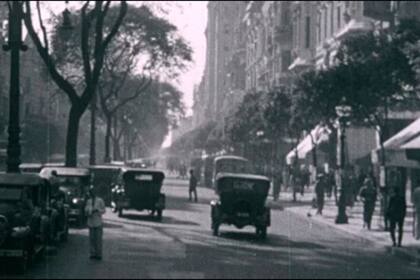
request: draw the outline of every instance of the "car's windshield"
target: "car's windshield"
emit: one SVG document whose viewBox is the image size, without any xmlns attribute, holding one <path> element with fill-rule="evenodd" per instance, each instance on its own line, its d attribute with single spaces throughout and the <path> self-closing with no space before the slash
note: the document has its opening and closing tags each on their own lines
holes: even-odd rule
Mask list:
<svg viewBox="0 0 420 280">
<path fill-rule="evenodd" d="M 80 177 L 70 177 L 58 176 L 57 179 L 58 184 L 61 190 L 65 192 L 69 195 L 75 196 L 79 196 L 83 194 L 82 192 L 84 187 L 84 180 Z"/>
<path fill-rule="evenodd" d="M 250 164 L 248 161 L 236 159 L 225 159 L 223 160 L 219 160 L 216 165 L 216 171 L 215 169 L 216 174 L 225 172 L 226 173 L 251 173 L 252 169 Z"/>
</svg>

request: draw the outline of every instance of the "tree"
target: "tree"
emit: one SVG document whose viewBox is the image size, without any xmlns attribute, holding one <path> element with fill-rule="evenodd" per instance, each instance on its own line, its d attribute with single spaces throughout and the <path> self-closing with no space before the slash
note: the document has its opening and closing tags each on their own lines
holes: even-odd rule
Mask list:
<svg viewBox="0 0 420 280">
<path fill-rule="evenodd" d="M 366 122 L 377 129 L 380 137 L 381 153 L 381 163 L 385 165 L 385 150 L 383 145 L 387 137 L 389 137 L 387 129 L 388 112 L 392 110 L 396 111 L 418 105 L 418 97 L 414 90 L 417 84 L 414 70 L 410 59 L 408 46 L 415 44 L 420 38 L 420 23 L 415 20 L 404 20 L 395 28 L 367 32 L 348 37 L 342 42 L 336 56 L 337 66 L 330 70 L 339 77 L 336 81 L 341 87 L 341 93 L 353 110 L 353 120 L 360 122 Z"/>
<path fill-rule="evenodd" d="M 171 78 L 175 77 L 186 68 L 186 63 L 192 60 L 190 47 L 177 34 L 177 28 L 164 19 L 157 17 L 145 6 L 138 7 L 131 7 L 117 37 L 111 47 L 112 51 L 105 61 L 105 72 L 102 79 L 99 94 L 100 104 L 107 127 L 107 132 L 105 138 L 105 162 L 110 162 L 110 144 L 112 120 L 120 109 L 134 100 L 140 97 L 142 93 L 150 84 L 152 80 L 152 75 L 158 71 L 160 76 L 166 75 Z M 141 81 L 137 86 L 136 90 L 129 94 L 120 94 L 122 88 L 129 78 L 136 70 L 139 66 L 138 58 L 142 59 Z"/>
<path fill-rule="evenodd" d="M 149 154 L 155 151 L 159 150 L 166 136 L 171 128 L 175 127 L 180 117 L 184 115 L 184 107 L 182 103 L 182 93 L 172 85 L 165 82 L 153 81 L 150 87 L 144 90 L 140 98 L 134 100 L 122 108 L 119 117 L 119 129 L 114 130 L 112 137 L 114 144 L 114 151 L 117 151 L 116 156 L 120 156 L 118 152 L 123 136 L 126 140 L 125 146 L 129 147 L 137 144 L 142 146 L 143 154 Z M 127 121 L 132 124 L 127 127 Z M 129 91 L 125 89 L 121 92 Z M 124 148 L 129 150 L 131 148 Z M 129 86 L 131 83 L 127 83 Z"/>
<path fill-rule="evenodd" d="M 36 1 L 36 6 L 37 14 L 41 28 L 41 35 L 36 32 L 34 26 L 32 16 L 32 1 L 25 1 L 24 21 L 29 35 L 33 41 L 53 80 L 57 85 L 68 97 L 71 104 L 71 108 L 69 114 L 66 143 L 66 166 L 77 166 L 77 143 L 80 120 L 88 107 L 95 92 L 98 84 L 108 47 L 117 33 L 122 23 L 127 12 L 127 5 L 126 1 L 120 1 L 120 6 L 118 10 L 118 16 L 110 28 L 107 28 L 104 23 L 105 19 L 110 12 L 111 1 L 95 1 L 92 6 L 90 1 L 85 1 L 80 12 L 81 32 L 80 37 L 81 61 L 82 68 L 70 68 L 71 71 L 83 70 L 84 75 L 82 84 L 75 84 L 72 80 L 69 74 L 69 68 L 59 67 L 57 60 L 62 59 L 57 56 L 53 55 L 50 46 L 50 41 L 42 17 L 40 5 L 40 1 Z M 93 40 L 90 40 L 90 33 L 94 33 Z"/>
</svg>

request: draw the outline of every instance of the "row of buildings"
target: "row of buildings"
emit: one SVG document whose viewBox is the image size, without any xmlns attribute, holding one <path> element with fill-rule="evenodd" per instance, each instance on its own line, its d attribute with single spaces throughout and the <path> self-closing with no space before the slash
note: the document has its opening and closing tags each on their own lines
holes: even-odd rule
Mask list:
<svg viewBox="0 0 420 280">
<path fill-rule="evenodd" d="M 200 84 L 196 86 L 194 94 L 194 103 L 191 129 L 212 121 L 224 124 L 226 117 L 238 106 L 247 92 L 262 92 L 293 84 L 294 79 L 307 69 L 321 69 L 330 67 L 334 62 L 334 57 L 341 41 L 349 35 L 357 32 L 385 28 L 403 18 L 420 16 L 420 1 L 208 1 L 208 23 L 206 31 L 207 49 L 205 70 Z M 360 127 L 350 127 L 348 131 L 348 147 L 350 160 L 355 161 L 365 158 L 375 158 L 372 153 L 379 145 L 379 138 L 374 128 Z M 391 111 L 388 115 L 389 120 L 388 139 L 420 116 L 418 111 L 395 112 Z M 293 151 L 287 156 L 288 160 L 296 154 L 303 159 L 311 149 L 311 141 L 304 139 L 298 147 L 298 154 Z"/>
</svg>

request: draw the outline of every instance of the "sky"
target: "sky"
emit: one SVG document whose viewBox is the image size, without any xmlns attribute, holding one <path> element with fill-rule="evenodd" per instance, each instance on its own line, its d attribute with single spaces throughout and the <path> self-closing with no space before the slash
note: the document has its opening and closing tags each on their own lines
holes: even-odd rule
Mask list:
<svg viewBox="0 0 420 280">
<path fill-rule="evenodd" d="M 180 33 L 190 44 L 193 50 L 193 63 L 187 72 L 183 73 L 179 78 L 176 85 L 184 94 L 183 101 L 187 109 L 186 112 L 187 116 L 192 115 L 193 96 L 194 86 L 199 84 L 204 70 L 205 64 L 206 44 L 205 31 L 207 23 L 207 1 L 153 1 L 151 5 L 161 5 L 167 9 L 168 13 L 165 17 L 172 23 L 178 27 Z M 65 1 L 45 1 L 50 10 L 55 14 L 60 13 L 65 9 Z M 169 134 L 162 147 L 170 146 L 171 137 Z M 70 8 L 77 5 L 80 5 L 80 1 L 70 1 Z M 132 4 L 135 2 L 139 4 L 144 1 L 128 1 Z"/>
</svg>

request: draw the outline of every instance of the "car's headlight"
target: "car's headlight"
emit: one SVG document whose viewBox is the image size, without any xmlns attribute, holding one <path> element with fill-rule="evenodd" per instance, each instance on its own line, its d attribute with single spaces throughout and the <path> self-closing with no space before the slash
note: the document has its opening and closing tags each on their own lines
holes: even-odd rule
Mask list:
<svg viewBox="0 0 420 280">
<path fill-rule="evenodd" d="M 16 238 L 19 237 L 24 236 L 29 233 L 30 229 L 29 225 L 24 227 L 16 227 L 12 228 L 12 237 Z"/>
<path fill-rule="evenodd" d="M 79 199 L 75 198 L 72 200 L 73 205 L 74 204 L 78 204 L 79 203 Z"/>
</svg>

